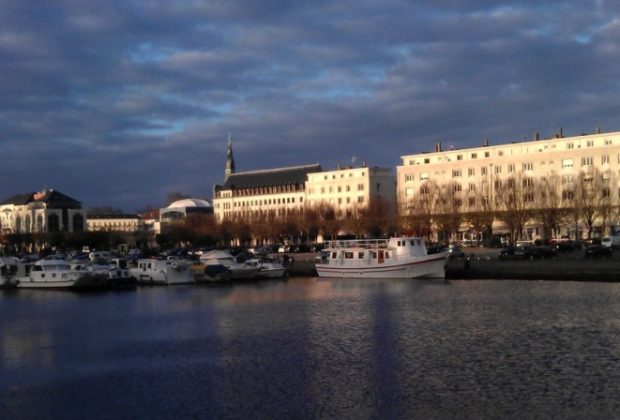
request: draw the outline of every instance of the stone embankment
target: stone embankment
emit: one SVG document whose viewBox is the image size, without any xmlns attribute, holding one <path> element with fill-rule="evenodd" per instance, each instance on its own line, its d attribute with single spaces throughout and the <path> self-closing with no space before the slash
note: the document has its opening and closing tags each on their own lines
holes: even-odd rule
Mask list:
<svg viewBox="0 0 620 420">
<path fill-rule="evenodd" d="M 551 259 L 523 260 L 498 260 L 498 250 L 473 248 L 467 250 L 469 262 L 464 259 L 449 260 L 446 272 L 446 279 L 477 279 L 540 280 L 558 280 L 620 282 L 620 251 L 615 251 L 612 259 L 585 259 L 583 253 L 578 251 L 573 253 L 563 254 Z M 288 272 L 291 277 L 304 276 L 316 276 L 316 271 L 313 260 L 314 254 L 295 254 L 295 261 L 288 265 Z"/>
</svg>

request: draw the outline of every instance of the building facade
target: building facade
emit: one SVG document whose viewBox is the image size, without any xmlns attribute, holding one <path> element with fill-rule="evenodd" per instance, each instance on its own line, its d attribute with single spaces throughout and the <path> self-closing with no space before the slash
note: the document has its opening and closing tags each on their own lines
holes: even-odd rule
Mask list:
<svg viewBox="0 0 620 420">
<path fill-rule="evenodd" d="M 15 195 L 0 203 L 0 221 L 2 233 L 9 234 L 16 233 L 20 234 L 57 232 L 62 231 L 69 232 L 84 231 L 87 221 L 87 215 L 80 202 L 58 191 L 51 189 L 46 189 L 40 192 Z"/>
<path fill-rule="evenodd" d="M 160 223 L 170 223 L 182 220 L 188 216 L 194 214 L 213 214 L 213 207 L 208 201 L 197 198 L 185 198 L 174 202 L 159 211 L 160 219 Z"/>
<path fill-rule="evenodd" d="M 390 210 L 395 211 L 396 184 L 390 168 L 369 167 L 365 165 L 357 168 L 349 167 L 347 168 L 308 174 L 306 182 L 306 205 L 310 208 L 322 205 L 328 205 L 334 208 L 339 216 L 346 216 L 366 208 L 374 201 L 380 201 L 387 205 Z"/>
<path fill-rule="evenodd" d="M 508 211 L 511 207 L 532 210 L 555 207 L 574 211 L 574 217 L 565 218 L 563 225 L 557 227 L 555 235 L 580 237 L 584 229 L 578 211 L 582 211 L 581 219 L 587 219 L 585 206 L 590 205 L 594 208 L 597 204 L 586 201 L 598 202 L 599 207 L 597 221 L 601 235 L 617 226 L 618 215 L 611 211 L 620 204 L 620 194 L 618 181 L 620 174 L 620 132 L 603 133 L 566 137 L 561 133 L 552 138 L 495 145 L 484 144 L 480 147 L 443 151 L 439 142 L 432 153 L 411 154 L 402 156 L 402 164 L 397 167 L 397 194 L 398 208 L 401 215 L 410 215 L 420 211 L 420 203 L 428 203 L 427 210 L 441 200 L 429 200 L 429 196 L 434 193 L 445 202 L 448 195 L 448 206 L 442 209 L 434 207 L 435 214 L 447 210 L 469 213 L 483 210 Z M 524 234 L 530 239 L 541 238 L 543 234 L 536 221 L 529 219 L 526 224 Z M 601 204 L 606 204 L 610 210 L 609 214 L 604 214 Z M 496 220 L 495 225 L 501 228 L 501 221 Z"/>
<path fill-rule="evenodd" d="M 128 232 L 135 232 L 144 230 L 142 220 L 138 215 L 132 214 L 118 214 L 114 215 L 92 215 L 88 217 L 87 224 L 87 231 L 105 231 Z"/>
<path fill-rule="evenodd" d="M 223 185 L 215 185 L 214 190 L 213 206 L 217 221 L 239 217 L 249 218 L 264 214 L 280 217 L 292 212 L 302 212 L 306 209 L 327 205 L 335 209 L 339 217 L 345 217 L 358 210 L 366 208 L 372 203 L 379 200 L 387 205 L 389 209 L 394 210 L 396 204 L 395 179 L 390 169 L 374 167 L 342 168 L 330 171 L 324 171 L 319 163 L 289 167 L 243 172 L 235 172 L 235 167 L 231 144 L 229 140 L 225 173 L 225 181 Z"/>
</svg>

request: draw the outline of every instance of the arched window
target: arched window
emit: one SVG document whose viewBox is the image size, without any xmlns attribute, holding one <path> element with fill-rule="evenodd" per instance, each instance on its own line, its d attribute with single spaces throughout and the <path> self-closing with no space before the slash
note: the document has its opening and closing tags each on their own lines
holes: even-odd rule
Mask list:
<svg viewBox="0 0 620 420">
<path fill-rule="evenodd" d="M 59 227 L 59 219 L 58 215 L 54 214 L 50 214 L 48 217 L 48 232 L 57 232 L 60 230 Z"/>
<path fill-rule="evenodd" d="M 22 221 L 20 216 L 17 216 L 15 220 L 15 232 L 17 233 L 21 233 Z"/>
<path fill-rule="evenodd" d="M 36 232 L 40 232 L 39 233 L 43 232 L 43 219 L 42 215 L 38 214 L 36 218 Z"/>
</svg>

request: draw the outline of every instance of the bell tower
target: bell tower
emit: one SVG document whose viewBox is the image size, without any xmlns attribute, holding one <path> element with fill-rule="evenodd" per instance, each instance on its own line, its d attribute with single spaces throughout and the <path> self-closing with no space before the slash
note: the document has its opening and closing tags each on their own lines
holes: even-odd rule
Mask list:
<svg viewBox="0 0 620 420">
<path fill-rule="evenodd" d="M 225 182 L 229 177 L 230 175 L 235 173 L 235 166 L 233 154 L 231 136 L 229 132 L 228 139 L 227 158 L 226 162 L 225 173 Z"/>
</svg>

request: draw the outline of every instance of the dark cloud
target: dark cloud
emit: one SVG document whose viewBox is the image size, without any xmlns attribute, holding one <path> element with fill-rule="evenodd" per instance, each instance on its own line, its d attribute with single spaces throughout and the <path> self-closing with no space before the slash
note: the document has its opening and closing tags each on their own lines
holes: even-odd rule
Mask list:
<svg viewBox="0 0 620 420">
<path fill-rule="evenodd" d="M 550 137 L 562 126 L 569 135 L 593 131 L 599 125 L 605 130 L 619 130 L 617 97 L 620 54 L 620 7 L 614 2 L 508 2 L 436 0 L 409 2 L 403 0 L 319 2 L 258 1 L 96 1 L 66 0 L 33 6 L 28 2 L 8 0 L 0 3 L 0 141 L 5 159 L 0 168 L 0 197 L 47 186 L 55 187 L 92 206 L 109 205 L 131 211 L 149 204 L 161 205 L 171 190 L 209 198 L 214 183 L 222 181 L 227 134 L 233 135 L 238 171 L 319 162 L 326 168 L 366 161 L 372 165 L 395 166 L 403 155 L 432 149 L 434 141 L 457 147 L 530 138 L 537 132 Z"/>
</svg>

